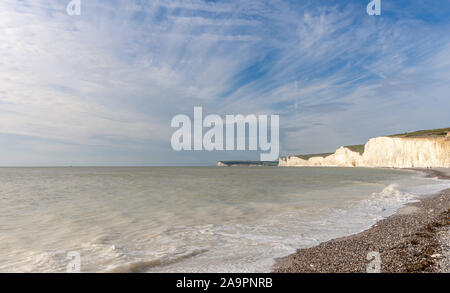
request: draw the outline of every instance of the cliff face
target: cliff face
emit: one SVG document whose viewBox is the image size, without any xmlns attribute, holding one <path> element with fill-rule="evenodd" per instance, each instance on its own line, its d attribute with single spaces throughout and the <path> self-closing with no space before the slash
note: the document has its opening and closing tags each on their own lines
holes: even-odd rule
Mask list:
<svg viewBox="0 0 450 293">
<path fill-rule="evenodd" d="M 313 157 L 307 160 L 296 157 L 291 157 L 281 158 L 279 162 L 279 166 L 325 166 L 356 167 L 382 167 L 405 168 L 414 168 L 441 167 L 450 168 L 450 138 L 448 134 L 447 137 L 425 138 L 376 137 L 370 140 L 365 145 L 365 150 L 363 155 L 344 147 L 339 148 L 334 154 L 326 157 Z"/>
<path fill-rule="evenodd" d="M 363 156 L 363 165 L 370 166 L 379 167 L 377 166 L 390 167 L 406 168 L 415 167 L 450 167 L 450 138 L 446 137 L 440 138 L 393 138 L 381 137 L 370 140 L 366 145 L 366 150 Z"/>
</svg>

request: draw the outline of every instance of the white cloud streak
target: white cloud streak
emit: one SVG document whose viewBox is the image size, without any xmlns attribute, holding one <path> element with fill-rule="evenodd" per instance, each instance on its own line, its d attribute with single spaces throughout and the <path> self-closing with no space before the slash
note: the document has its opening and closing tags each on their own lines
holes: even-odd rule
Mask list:
<svg viewBox="0 0 450 293">
<path fill-rule="evenodd" d="M 449 56 L 450 43 L 446 28 L 415 19 L 396 20 L 361 16 L 358 5 L 329 5 L 306 1 L 301 4 L 289 4 L 283 1 L 233 1 L 222 3 L 195 1 L 118 1 L 113 4 L 103 1 L 83 1 L 82 16 L 70 17 L 65 12 L 66 1 L 6 1 L 0 4 L 0 134 L 15 135 L 22 148 L 30 153 L 36 150 L 36 162 L 66 162 L 60 158 L 74 156 L 75 160 L 90 163 L 96 148 L 101 147 L 106 161 L 113 162 L 119 149 L 124 152 L 122 162 L 141 159 L 150 164 L 155 157 L 168 159 L 173 154 L 170 148 L 170 119 L 176 114 L 190 114 L 195 106 L 202 106 L 207 112 L 220 114 L 281 113 L 281 126 L 288 129 L 282 140 L 282 148 L 287 153 L 326 151 L 345 143 L 361 142 L 369 136 L 424 127 L 446 126 L 450 121 L 443 109 L 450 107 L 447 97 L 450 71 Z M 14 145 L 4 145 L 0 151 L 8 153 Z M 39 153 L 35 142 L 31 143 L 26 137 L 39 139 Z M 205 163 L 217 159 L 211 153 Z M 409 113 L 416 113 L 420 119 L 416 121 Z M 183 160 L 183 156 L 178 154 L 176 159 Z"/>
</svg>

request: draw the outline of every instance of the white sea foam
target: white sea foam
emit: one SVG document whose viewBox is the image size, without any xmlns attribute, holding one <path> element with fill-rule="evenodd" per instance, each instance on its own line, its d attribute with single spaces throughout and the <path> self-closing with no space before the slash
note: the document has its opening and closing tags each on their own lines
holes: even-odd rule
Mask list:
<svg viewBox="0 0 450 293">
<path fill-rule="evenodd" d="M 424 195 L 449 187 L 447 181 L 424 178 L 415 173 L 395 170 L 313 168 L 309 169 L 247 168 L 85 168 L 47 169 L 0 169 L 0 178 L 3 183 L 0 198 L 0 272 L 64 272 L 68 263 L 67 256 L 68 251 L 78 251 L 81 256 L 81 270 L 88 272 L 266 272 L 271 270 L 275 258 L 287 255 L 302 247 L 309 247 L 330 239 L 355 233 L 368 228 L 379 220 L 392 214 L 404 204 L 418 200 Z"/>
</svg>

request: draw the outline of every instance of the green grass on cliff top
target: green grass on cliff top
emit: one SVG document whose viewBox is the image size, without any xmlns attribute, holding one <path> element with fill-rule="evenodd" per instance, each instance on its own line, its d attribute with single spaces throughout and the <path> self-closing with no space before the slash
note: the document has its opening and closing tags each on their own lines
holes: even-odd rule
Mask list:
<svg viewBox="0 0 450 293">
<path fill-rule="evenodd" d="M 314 154 L 298 155 L 294 156 L 305 160 L 307 160 L 312 157 L 326 157 L 333 154 L 334 153 L 322 153 L 320 154 Z M 359 145 L 357 145 L 345 146 L 343 147 L 350 149 L 351 151 L 360 153 L 362 155 L 364 152 L 365 145 L 363 144 Z"/>
<path fill-rule="evenodd" d="M 449 131 L 450 133 L 450 128 L 442 128 L 438 129 L 428 130 L 423 130 L 417 131 L 398 134 L 390 135 L 387 137 L 392 137 L 415 138 L 438 137 L 446 136 Z M 314 154 L 298 155 L 294 156 L 302 159 L 307 160 L 312 157 L 326 157 L 334 153 L 322 153 L 320 154 Z M 365 144 L 357 145 L 344 146 L 354 152 L 358 152 L 362 155 L 365 149 Z"/>
<path fill-rule="evenodd" d="M 408 138 L 427 137 L 439 137 L 446 136 L 447 133 L 450 132 L 450 128 L 439 128 L 441 129 L 426 130 L 422 130 L 413 132 L 405 133 L 391 135 L 388 137 L 401 137 Z"/>
<path fill-rule="evenodd" d="M 326 157 L 333 154 L 334 153 L 323 153 L 321 154 L 313 154 L 297 155 L 293 157 L 297 157 L 302 159 L 305 160 L 307 160 L 312 157 Z"/>
</svg>

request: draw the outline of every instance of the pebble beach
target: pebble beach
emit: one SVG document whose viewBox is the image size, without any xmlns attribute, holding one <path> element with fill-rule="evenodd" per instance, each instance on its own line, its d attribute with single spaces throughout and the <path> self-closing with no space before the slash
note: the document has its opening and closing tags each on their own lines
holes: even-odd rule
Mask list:
<svg viewBox="0 0 450 293">
<path fill-rule="evenodd" d="M 434 195 L 426 197 L 419 202 L 409 204 L 400 209 L 393 215 L 380 221 L 366 231 L 353 235 L 328 241 L 314 247 L 299 250 L 295 253 L 283 258 L 278 259 L 274 268 L 274 272 L 281 273 L 361 273 L 368 272 L 368 268 L 373 259 L 367 255 L 375 253 L 379 256 L 380 264 L 378 271 L 382 273 L 407 273 L 438 272 L 450 272 L 450 189 L 446 189 Z M 450 169 L 415 169 L 426 173 L 428 177 L 433 177 L 450 180 Z"/>
</svg>

